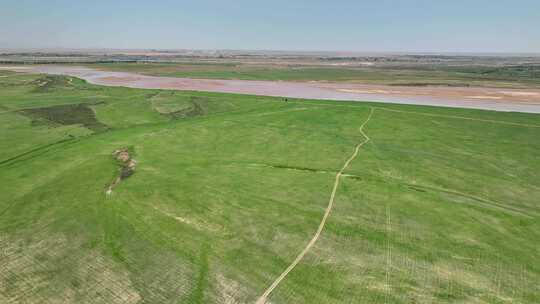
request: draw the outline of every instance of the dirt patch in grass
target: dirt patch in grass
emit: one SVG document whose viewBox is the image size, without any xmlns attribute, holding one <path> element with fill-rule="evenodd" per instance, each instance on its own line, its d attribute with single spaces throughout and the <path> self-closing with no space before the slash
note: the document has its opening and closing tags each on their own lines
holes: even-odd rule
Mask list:
<svg viewBox="0 0 540 304">
<path fill-rule="evenodd" d="M 37 125 L 41 124 L 45 124 L 53 126 L 60 125 L 75 125 L 79 124 L 95 132 L 104 131 L 108 129 L 108 126 L 100 122 L 96 119 L 94 111 L 91 109 L 89 104 L 75 104 L 71 105 L 63 105 L 39 108 L 36 108 L 20 110 L 19 113 L 32 118 L 32 123 Z"/>
<path fill-rule="evenodd" d="M 217 289 L 219 292 L 214 300 L 215 303 L 233 304 L 237 304 L 242 303 L 240 300 L 248 297 L 248 292 L 245 286 L 243 286 L 238 282 L 228 278 L 223 275 L 224 274 L 218 273 L 215 279 L 215 283 L 218 287 Z"/>
<path fill-rule="evenodd" d="M 31 83 L 36 87 L 32 91 L 32 93 L 45 93 L 53 89 L 58 88 L 63 88 L 71 86 L 73 81 L 72 77 L 68 77 L 59 75 L 48 75 L 41 78 L 35 80 Z"/>
<path fill-rule="evenodd" d="M 133 158 L 134 153 L 133 149 L 126 148 L 122 148 L 114 151 L 113 156 L 119 165 L 119 175 L 115 179 L 109 186 L 106 191 L 106 194 L 109 195 L 112 193 L 113 188 L 117 186 L 120 182 L 134 174 L 137 162 Z"/>
</svg>

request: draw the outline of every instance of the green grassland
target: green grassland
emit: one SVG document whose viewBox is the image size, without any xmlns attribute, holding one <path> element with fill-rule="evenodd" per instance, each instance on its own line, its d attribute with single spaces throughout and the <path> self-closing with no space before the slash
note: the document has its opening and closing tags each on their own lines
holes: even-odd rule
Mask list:
<svg viewBox="0 0 540 304">
<path fill-rule="evenodd" d="M 157 76 L 222 79 L 267 80 L 311 81 L 358 82 L 376 84 L 417 86 L 439 85 L 444 86 L 477 86 L 511 88 L 540 88 L 540 65 L 479 66 L 472 65 L 456 66 L 434 65 L 414 65 L 410 64 L 382 66 L 358 67 L 313 65 L 269 64 L 249 64 L 237 62 L 214 63 L 193 61 L 180 63 L 112 63 L 92 64 L 88 66 L 113 71 L 125 71 Z"/>
<path fill-rule="evenodd" d="M 270 296 L 270 303 L 540 303 L 540 115 L 371 103 L 316 101 L 210 93 L 131 89 L 90 85 L 72 77 L 0 73 L 0 303 L 253 303 L 312 238 L 327 205 L 335 176 L 363 137 L 358 128 L 374 112 L 364 130 L 371 138 L 341 178 L 332 212 L 317 244 Z M 127 147 L 137 162 L 135 173 L 116 186 L 110 196 L 104 192 L 120 171 L 112 152 Z"/>
</svg>

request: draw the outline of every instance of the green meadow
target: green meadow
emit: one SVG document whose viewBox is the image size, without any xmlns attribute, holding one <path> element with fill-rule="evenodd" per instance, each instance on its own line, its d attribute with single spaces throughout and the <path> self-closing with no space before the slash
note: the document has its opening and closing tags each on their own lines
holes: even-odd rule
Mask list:
<svg viewBox="0 0 540 304">
<path fill-rule="evenodd" d="M 327 206 L 336 174 L 364 138 L 358 128 L 373 113 L 363 130 L 370 138 L 342 175 L 332 210 L 318 242 L 269 296 L 269 303 L 540 303 L 540 115 L 360 102 L 300 100 L 241 95 L 96 86 L 72 77 L 20 74 L 0 70 L 0 303 L 254 303 L 302 250 L 315 233 Z M 112 152 L 125 148 L 136 161 L 135 172 L 105 194 L 122 169 Z"/>
</svg>

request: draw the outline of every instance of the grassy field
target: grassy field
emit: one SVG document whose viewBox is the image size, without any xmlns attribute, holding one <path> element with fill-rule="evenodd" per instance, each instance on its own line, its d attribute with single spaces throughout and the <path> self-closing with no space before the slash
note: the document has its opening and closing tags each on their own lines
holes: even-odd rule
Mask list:
<svg viewBox="0 0 540 304">
<path fill-rule="evenodd" d="M 373 113 L 363 131 L 371 138 L 341 177 L 332 212 L 317 243 L 268 298 L 271 303 L 540 303 L 540 115 L 398 105 L 300 100 L 208 93 L 132 89 L 95 86 L 71 77 L 17 74 L 1 71 L 0 80 L 0 303 L 253 303 L 291 262 L 315 233 L 329 200 L 336 173 L 364 138 L 358 128 Z M 126 147 L 137 163 L 135 173 L 120 182 L 109 196 L 105 192 L 122 170 L 112 152 Z"/>
<path fill-rule="evenodd" d="M 89 66 L 106 70 L 135 72 L 155 76 L 222 79 L 265 80 L 312 81 L 355 82 L 375 84 L 417 86 L 439 85 L 448 86 L 477 86 L 511 88 L 540 88 L 540 65 L 485 66 L 466 65 L 462 66 L 398 64 L 383 66 L 360 67 L 309 65 L 247 64 L 235 61 L 222 63 L 200 62 L 195 61 L 180 63 L 119 63 L 93 64 Z"/>
</svg>

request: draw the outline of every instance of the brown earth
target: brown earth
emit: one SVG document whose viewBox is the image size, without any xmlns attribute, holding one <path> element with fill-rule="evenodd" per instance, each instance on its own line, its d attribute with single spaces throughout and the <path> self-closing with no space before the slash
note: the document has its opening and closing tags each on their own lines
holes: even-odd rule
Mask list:
<svg viewBox="0 0 540 304">
<path fill-rule="evenodd" d="M 127 178 L 133 174 L 135 170 L 136 164 L 137 163 L 131 156 L 127 148 L 123 148 L 112 152 L 115 159 L 121 163 L 120 167 L 119 174 L 106 190 L 106 194 L 109 195 L 111 194 L 113 189 L 123 180 Z"/>
</svg>

